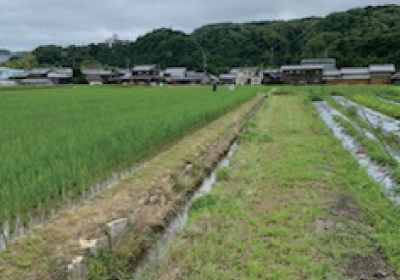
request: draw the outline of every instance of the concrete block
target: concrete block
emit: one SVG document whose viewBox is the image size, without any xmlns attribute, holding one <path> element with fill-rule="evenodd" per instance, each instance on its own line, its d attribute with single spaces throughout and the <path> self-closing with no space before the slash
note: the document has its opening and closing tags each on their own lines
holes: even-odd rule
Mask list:
<svg viewBox="0 0 400 280">
<path fill-rule="evenodd" d="M 117 243 L 119 238 L 123 236 L 127 230 L 128 228 L 129 222 L 128 218 L 122 218 L 111 222 L 106 225 L 106 230 L 111 239 L 112 245 L 118 244 Z"/>
<path fill-rule="evenodd" d="M 77 256 L 73 261 L 68 267 L 67 274 L 68 272 L 68 280 L 83 280 L 86 274 L 85 271 L 85 262 L 83 256 Z"/>
<path fill-rule="evenodd" d="M 81 249 L 85 252 L 85 255 L 88 254 L 94 255 L 96 258 L 99 250 L 98 245 L 98 240 L 90 240 L 80 239 L 80 241 L 79 241 Z"/>
</svg>

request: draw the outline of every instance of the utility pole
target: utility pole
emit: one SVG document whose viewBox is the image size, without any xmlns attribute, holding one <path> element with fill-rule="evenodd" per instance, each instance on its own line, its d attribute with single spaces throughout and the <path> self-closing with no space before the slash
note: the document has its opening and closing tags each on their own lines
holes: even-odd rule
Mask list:
<svg viewBox="0 0 400 280">
<path fill-rule="evenodd" d="M 269 65 L 270 63 L 270 66 L 273 66 L 274 64 L 274 52 L 275 50 L 273 46 L 270 48 L 271 54 L 270 61 Z"/>
<path fill-rule="evenodd" d="M 207 55 L 203 48 L 200 46 L 202 52 L 203 62 L 203 71 L 206 75 L 207 73 L 207 69 L 208 65 L 207 60 Z"/>
</svg>

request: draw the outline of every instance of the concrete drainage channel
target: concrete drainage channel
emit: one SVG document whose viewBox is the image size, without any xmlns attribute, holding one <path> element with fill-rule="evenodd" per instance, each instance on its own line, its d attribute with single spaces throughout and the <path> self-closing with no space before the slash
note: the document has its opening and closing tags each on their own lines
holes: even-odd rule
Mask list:
<svg viewBox="0 0 400 280">
<path fill-rule="evenodd" d="M 388 170 L 380 165 L 373 162 L 363 150 L 360 144 L 355 141 L 353 137 L 350 136 L 343 132 L 343 127 L 334 120 L 334 116 L 339 116 L 346 118 L 339 112 L 332 107 L 325 101 L 320 101 L 318 102 L 314 102 L 314 105 L 318 113 L 321 118 L 325 123 L 332 131 L 335 137 L 341 141 L 343 147 L 349 151 L 363 168 L 365 168 L 372 179 L 379 183 L 384 187 L 384 191 L 387 196 L 391 201 L 399 203 L 399 198 L 394 195 L 393 190 L 398 186 L 397 183 L 388 176 Z"/>
<path fill-rule="evenodd" d="M 200 187 L 192 196 L 188 198 L 183 208 L 180 212 L 170 223 L 166 229 L 162 237 L 157 243 L 145 256 L 140 262 L 132 279 L 141 279 L 144 274 L 148 271 L 149 267 L 157 262 L 167 251 L 174 237 L 186 224 L 188 217 L 188 213 L 193 201 L 203 196 L 211 191 L 213 186 L 217 180 L 217 174 L 220 169 L 229 166 L 230 159 L 238 145 L 236 139 L 230 146 L 228 152 L 217 165 L 210 174 L 203 182 Z M 107 224 L 105 230 L 105 235 L 98 239 L 88 241 L 86 240 L 80 240 L 81 246 L 84 250 L 84 255 L 76 257 L 68 267 L 68 280 L 84 280 L 87 274 L 86 269 L 86 261 L 84 256 L 90 255 L 96 257 L 100 250 L 111 250 L 126 233 L 134 222 L 134 217 L 119 219 Z"/>
<path fill-rule="evenodd" d="M 151 268 L 151 266 L 157 263 L 168 251 L 170 245 L 176 235 L 183 229 L 187 222 L 188 218 L 188 214 L 191 206 L 194 201 L 210 192 L 217 180 L 217 175 L 220 168 L 227 167 L 229 166 L 230 158 L 234 153 L 238 145 L 236 140 L 230 147 L 228 153 L 218 164 L 214 169 L 209 177 L 204 180 L 201 186 L 191 198 L 189 198 L 186 204 L 179 215 L 173 220 L 166 230 L 162 238 L 160 239 L 155 247 L 147 253 L 145 257 L 138 266 L 135 273 L 134 272 L 133 279 L 141 280 Z"/>
<path fill-rule="evenodd" d="M 214 162 L 212 170 L 206 171 L 207 176 L 199 178 L 199 180 L 186 194 L 182 200 L 177 201 L 175 209 L 164 218 L 167 220 L 166 226 L 162 232 L 161 238 L 154 240 L 154 244 L 143 253 L 136 262 L 135 271 L 133 274 L 134 279 L 141 279 L 144 274 L 163 256 L 168 249 L 174 237 L 186 224 L 189 210 L 194 200 L 210 192 L 217 179 L 217 173 L 220 168 L 229 166 L 229 161 L 237 146 L 237 140 L 240 133 L 245 126 L 248 120 L 261 108 L 267 98 L 264 96 L 243 118 L 241 122 L 235 126 L 231 127 L 224 145 L 223 151 Z M 82 280 L 88 275 L 86 270 L 87 260 L 86 256 L 91 256 L 96 257 L 101 250 L 111 250 L 113 246 L 118 245 L 123 239 L 134 227 L 136 217 L 132 217 L 122 218 L 114 221 L 107 224 L 102 237 L 94 240 L 81 240 L 80 243 L 83 253 L 75 258 L 68 266 L 67 272 L 68 280 Z M 190 163 L 185 167 L 185 172 L 193 168 Z"/>
</svg>

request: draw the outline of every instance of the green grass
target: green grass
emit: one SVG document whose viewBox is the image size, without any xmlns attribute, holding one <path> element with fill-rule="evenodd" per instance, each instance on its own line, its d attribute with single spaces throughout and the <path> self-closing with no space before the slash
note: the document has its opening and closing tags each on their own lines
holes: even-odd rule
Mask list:
<svg viewBox="0 0 400 280">
<path fill-rule="evenodd" d="M 6 219 L 13 221 L 18 213 L 26 223 L 28 211 L 42 203 L 48 209 L 51 204 L 61 200 L 63 192 L 70 197 L 78 196 L 84 187 L 97 180 L 101 180 L 113 170 L 130 165 L 177 139 L 226 113 L 265 88 L 255 87 L 238 88 L 236 92 L 232 93 L 222 86 L 216 94 L 207 87 L 132 88 L 112 87 L 75 87 L 71 89 L 28 90 L 17 92 L 0 92 L 0 152 L 2 159 L 0 165 L 0 223 Z"/>
<path fill-rule="evenodd" d="M 154 274 L 147 279 L 158 279 L 169 274 L 170 279 L 198 280 L 208 279 L 348 279 L 346 272 L 351 271 L 351 258 L 369 256 L 382 253 L 395 269 L 400 273 L 400 210 L 383 196 L 380 186 L 369 178 L 367 174 L 333 136 L 316 114 L 308 101 L 303 102 L 302 98 L 294 96 L 271 97 L 268 105 L 256 118 L 248 130 L 252 135 L 268 133 L 274 141 L 262 142 L 248 138 L 241 142 L 229 168 L 227 180 L 220 181 L 209 195 L 199 201 L 192 209 L 188 226 L 175 242 L 166 258 L 154 268 Z M 343 207 L 344 215 L 333 214 L 341 197 L 347 197 L 355 201 Z M 333 226 L 321 232 L 316 225 L 316 221 L 333 221 Z"/>
</svg>

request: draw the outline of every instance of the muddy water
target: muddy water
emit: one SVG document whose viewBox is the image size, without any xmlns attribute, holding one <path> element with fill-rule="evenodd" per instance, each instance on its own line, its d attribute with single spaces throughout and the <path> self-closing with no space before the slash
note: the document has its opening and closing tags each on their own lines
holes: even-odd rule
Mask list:
<svg viewBox="0 0 400 280">
<path fill-rule="evenodd" d="M 372 161 L 363 150 L 360 144 L 355 141 L 354 138 L 344 133 L 343 129 L 334 119 L 334 115 L 342 115 L 332 107 L 326 102 L 322 101 L 323 102 L 314 102 L 314 105 L 318 113 L 321 118 L 325 123 L 332 131 L 335 137 L 341 141 L 343 147 L 349 151 L 362 167 L 366 169 L 370 177 L 381 184 L 386 195 L 393 201 L 400 203 L 399 198 L 394 195 L 393 191 L 398 185 L 387 175 L 390 171 L 385 168 L 380 166 Z"/>
<path fill-rule="evenodd" d="M 174 238 L 185 226 L 187 222 L 189 210 L 194 201 L 210 192 L 217 180 L 217 175 L 219 170 L 224 167 L 229 167 L 230 159 L 234 153 L 238 145 L 235 141 L 230 147 L 227 154 L 218 164 L 213 170 L 210 176 L 206 178 L 203 182 L 201 186 L 197 191 L 187 202 L 184 208 L 180 214 L 173 220 L 166 230 L 163 237 L 158 242 L 155 246 L 148 254 L 139 266 L 135 273 L 133 279 L 137 280 L 144 279 L 146 275 L 150 272 L 152 267 L 157 264 L 158 261 L 167 253 Z"/>
</svg>

